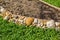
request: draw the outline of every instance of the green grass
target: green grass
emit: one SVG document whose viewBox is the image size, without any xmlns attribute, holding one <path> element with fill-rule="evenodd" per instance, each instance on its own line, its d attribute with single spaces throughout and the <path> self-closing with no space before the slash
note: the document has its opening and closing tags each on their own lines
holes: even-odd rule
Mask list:
<svg viewBox="0 0 60 40">
<path fill-rule="evenodd" d="M 43 0 L 46 1 L 48 3 L 49 3 L 55 6 L 60 7 L 60 0 Z"/>
<path fill-rule="evenodd" d="M 10 22 L 7 22 L 7 20 L 3 20 L 1 16 L 0 19 L 0 40 L 60 40 L 60 31 L 56 31 L 55 29 L 48 28 L 50 29 L 47 28 L 45 29 L 33 27 L 34 26 L 28 27 L 30 26 L 27 27 L 23 25 L 19 25 L 15 24 L 12 22 L 8 23 Z"/>
</svg>

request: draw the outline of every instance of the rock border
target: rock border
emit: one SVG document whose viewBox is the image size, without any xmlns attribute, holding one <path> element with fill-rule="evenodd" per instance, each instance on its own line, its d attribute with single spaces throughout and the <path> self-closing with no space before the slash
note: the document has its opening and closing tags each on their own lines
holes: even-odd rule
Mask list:
<svg viewBox="0 0 60 40">
<path fill-rule="evenodd" d="M 17 24 L 23 24 L 21 25 L 31 26 L 29 25 L 35 26 L 41 28 L 60 28 L 60 22 L 55 22 L 54 20 L 50 20 L 40 19 L 32 17 L 28 17 L 19 15 L 15 15 L 8 11 L 4 9 L 3 12 L 2 10 L 0 16 L 2 16 L 4 20 L 8 20 L 9 22 L 12 21 Z"/>
</svg>

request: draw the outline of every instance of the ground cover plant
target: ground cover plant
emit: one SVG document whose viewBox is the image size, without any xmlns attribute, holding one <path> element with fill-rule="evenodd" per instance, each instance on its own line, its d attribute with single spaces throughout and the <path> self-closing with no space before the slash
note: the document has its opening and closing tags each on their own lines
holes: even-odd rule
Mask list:
<svg viewBox="0 0 60 40">
<path fill-rule="evenodd" d="M 28 25 L 28 27 L 23 25 L 18 25 L 12 22 L 8 22 L 7 20 L 3 20 L 1 16 L 0 19 L 0 40 L 60 40 L 60 31 L 56 31 L 55 29 L 49 28 L 44 29 L 40 28 L 37 28 L 33 26 L 29 27 Z"/>
<path fill-rule="evenodd" d="M 60 0 L 43 0 L 55 6 L 60 7 Z"/>
</svg>

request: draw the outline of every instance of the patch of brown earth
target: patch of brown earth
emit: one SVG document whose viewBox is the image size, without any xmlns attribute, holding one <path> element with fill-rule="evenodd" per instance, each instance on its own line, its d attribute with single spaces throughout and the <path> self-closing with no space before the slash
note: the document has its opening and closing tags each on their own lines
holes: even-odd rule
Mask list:
<svg viewBox="0 0 60 40">
<path fill-rule="evenodd" d="M 13 13 L 13 14 L 20 15 L 28 16 L 37 18 L 46 19 L 52 19 L 56 21 L 60 21 L 60 11 L 57 10 L 43 3 L 38 0 L 1 0 L 0 3 L 0 5 L 7 9 L 9 11 Z"/>
</svg>

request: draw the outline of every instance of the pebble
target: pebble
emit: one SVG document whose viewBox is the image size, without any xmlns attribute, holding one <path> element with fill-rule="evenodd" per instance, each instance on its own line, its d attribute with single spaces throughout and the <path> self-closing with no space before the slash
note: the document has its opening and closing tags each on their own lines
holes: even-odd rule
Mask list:
<svg viewBox="0 0 60 40">
<path fill-rule="evenodd" d="M 56 27 L 60 27 L 60 22 L 55 22 Z"/>
<path fill-rule="evenodd" d="M 38 23 L 38 19 L 36 17 L 33 22 L 33 24 L 37 24 Z"/>
<path fill-rule="evenodd" d="M 20 24 L 24 24 L 24 20 L 18 20 Z"/>
<path fill-rule="evenodd" d="M 28 26 L 32 24 L 34 20 L 34 18 L 30 17 L 29 17 L 25 20 L 25 24 Z"/>
<path fill-rule="evenodd" d="M 4 20 L 9 20 L 9 18 L 10 17 L 6 16 L 5 15 Z"/>
<path fill-rule="evenodd" d="M 1 6 L 0 7 L 0 12 L 2 13 L 5 9 Z"/>
<path fill-rule="evenodd" d="M 3 17 L 8 16 L 10 19 L 12 16 L 12 14 L 8 11 L 4 12 L 2 15 Z"/>
<path fill-rule="evenodd" d="M 26 17 L 24 16 L 20 16 L 19 19 L 22 20 Z"/>
<path fill-rule="evenodd" d="M 32 25 L 36 26 L 38 24 L 38 20 L 39 19 L 35 18 L 32 24 Z"/>
<path fill-rule="evenodd" d="M 51 20 L 47 22 L 47 26 L 48 28 L 52 28 L 55 27 L 55 23 L 54 20 Z"/>
<path fill-rule="evenodd" d="M 13 14 L 11 12 L 7 11 L 6 11 L 5 15 L 7 16 L 11 16 Z"/>
<path fill-rule="evenodd" d="M 14 20 L 12 19 L 7 20 L 10 21 L 8 22 L 13 21 L 14 23 Z"/>
<path fill-rule="evenodd" d="M 21 24 L 20 20 L 19 22 L 18 19 L 16 19 L 14 20 L 16 24 Z"/>
</svg>

